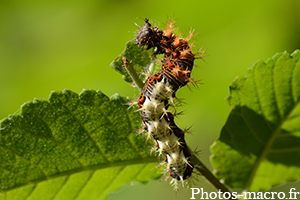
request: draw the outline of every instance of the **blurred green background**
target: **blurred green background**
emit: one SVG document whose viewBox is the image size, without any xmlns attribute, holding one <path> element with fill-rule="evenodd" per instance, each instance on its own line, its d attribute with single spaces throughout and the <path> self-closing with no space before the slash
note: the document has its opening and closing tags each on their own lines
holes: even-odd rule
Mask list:
<svg viewBox="0 0 300 200">
<path fill-rule="evenodd" d="M 101 89 L 108 97 L 116 93 L 136 99 L 139 95 L 139 91 L 123 81 L 120 75 L 109 66 L 110 62 L 123 51 L 126 42 L 134 38 L 139 27 L 134 24 L 142 25 L 145 17 L 149 18 L 154 25 L 159 25 L 162 29 L 168 18 L 173 18 L 177 20 L 176 25 L 185 36 L 192 26 L 198 34 L 195 38 L 196 49 L 202 47 L 207 49 L 205 62 L 197 59 L 195 68 L 192 75 L 203 83 L 200 87 L 190 90 L 186 87 L 179 90 L 177 96 L 187 103 L 183 106 L 184 114 L 177 119 L 178 127 L 188 127 L 192 125 L 192 134 L 187 136 L 187 142 L 191 148 L 201 150 L 199 156 L 210 168 L 209 159 L 210 153 L 209 146 L 217 139 L 229 113 L 229 107 L 224 99 L 229 93 L 229 86 L 236 76 L 242 76 L 246 74 L 246 70 L 258 59 L 265 60 L 278 52 L 287 51 L 291 53 L 300 46 L 300 0 L 294 0 L 251 0 L 242 1 L 238 0 L 226 1 L 221 0 L 165 1 L 158 0 L 146 1 L 123 0 L 81 1 L 53 1 L 47 0 L 41 1 L 1 0 L 0 6 L 0 119 L 4 118 L 18 110 L 23 103 L 34 98 L 40 98 L 47 99 L 51 90 L 61 90 L 67 88 L 79 93 L 83 88 L 92 89 Z M 113 194 L 109 195 L 108 199 L 112 200 L 121 199 L 141 199 L 145 200 L 162 199 L 188 199 L 192 196 L 190 190 L 174 193 L 166 181 L 150 181 L 147 185 L 134 183 Z M 198 177 L 194 187 L 203 188 L 205 192 L 216 191 L 202 177 Z M 290 183 L 284 186 L 273 188 L 272 191 L 288 191 L 292 187 L 299 187 L 300 183 Z"/>
</svg>

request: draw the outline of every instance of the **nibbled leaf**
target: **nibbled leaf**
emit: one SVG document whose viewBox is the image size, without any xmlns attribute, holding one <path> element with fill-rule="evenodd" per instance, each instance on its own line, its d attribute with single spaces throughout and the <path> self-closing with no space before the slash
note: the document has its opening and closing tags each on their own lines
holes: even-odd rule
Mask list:
<svg viewBox="0 0 300 200">
<path fill-rule="evenodd" d="M 227 121 L 221 132 L 220 138 L 216 142 L 211 149 L 214 155 L 212 158 L 212 163 L 216 170 L 216 174 L 219 178 L 224 180 L 226 184 L 234 188 L 250 189 L 250 191 L 265 190 L 273 186 L 285 183 L 287 181 L 295 181 L 299 179 L 300 175 L 300 65 L 300 53 L 297 49 L 292 55 L 285 53 L 276 54 L 273 58 L 269 59 L 265 62 L 259 61 L 255 63 L 253 67 L 249 69 L 245 77 L 237 77 L 230 87 L 230 94 L 227 99 L 230 105 L 231 111 Z"/>
<path fill-rule="evenodd" d="M 123 63 L 122 58 L 123 56 L 126 57 L 134 68 L 137 73 L 141 75 L 140 79 L 144 82 L 147 77 L 144 73 L 148 72 L 149 67 L 154 61 L 154 50 L 152 49 L 145 51 L 145 47 L 140 47 L 136 44 L 135 40 L 127 41 L 124 51 L 117 57 L 114 60 L 110 65 L 110 66 L 123 75 L 123 79 L 128 82 L 131 83 L 133 82 L 130 76 L 127 72 Z"/>
<path fill-rule="evenodd" d="M 143 182 L 160 177 L 159 169 L 149 170 L 157 166 L 157 158 L 150 155 L 149 150 L 153 145 L 145 142 L 145 137 L 136 133 L 141 124 L 139 114 L 133 111 L 137 108 L 127 106 L 127 99 L 116 95 L 110 99 L 101 92 L 92 90 L 83 90 L 79 95 L 69 90 L 52 92 L 48 100 L 37 99 L 23 104 L 20 111 L 2 120 L 0 126 L 0 199 L 16 199 L 20 200 L 43 199 L 106 199 L 107 194 L 134 180 Z"/>
</svg>

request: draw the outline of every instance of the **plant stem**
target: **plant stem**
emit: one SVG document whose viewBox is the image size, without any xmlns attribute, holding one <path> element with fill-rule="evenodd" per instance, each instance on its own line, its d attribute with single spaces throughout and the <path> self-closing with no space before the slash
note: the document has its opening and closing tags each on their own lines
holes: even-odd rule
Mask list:
<svg viewBox="0 0 300 200">
<path fill-rule="evenodd" d="M 133 67 L 130 63 L 126 57 L 122 57 L 122 58 L 125 68 L 135 84 L 139 90 L 141 92 L 144 85 L 143 83 L 137 74 Z"/>
<path fill-rule="evenodd" d="M 193 160 L 195 165 L 195 169 L 196 169 L 211 183 L 214 187 L 222 192 L 222 193 L 229 192 L 230 194 L 232 193 L 229 189 L 216 178 L 213 174 L 201 161 L 195 154 L 193 154 L 191 160 Z M 231 196 L 231 198 L 228 199 L 232 199 L 232 196 L 231 194 Z"/>
</svg>

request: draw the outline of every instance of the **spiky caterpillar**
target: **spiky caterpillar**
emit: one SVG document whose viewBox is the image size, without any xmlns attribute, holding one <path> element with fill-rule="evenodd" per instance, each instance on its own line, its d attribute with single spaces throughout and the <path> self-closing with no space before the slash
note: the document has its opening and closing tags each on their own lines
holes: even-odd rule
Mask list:
<svg viewBox="0 0 300 200">
<path fill-rule="evenodd" d="M 192 36 L 191 32 L 187 39 L 185 39 L 176 36 L 172 31 L 174 22 L 172 22 L 168 25 L 166 30 L 161 30 L 151 25 L 147 19 L 145 19 L 145 23 L 140 29 L 136 38 L 136 42 L 138 46 L 143 46 L 147 45 L 147 49 L 154 47 L 156 47 L 155 54 L 164 54 L 161 71 L 148 77 L 148 78 L 137 102 L 140 114 L 143 122 L 144 128 L 148 133 L 148 138 L 152 136 L 154 138 L 159 154 L 164 154 L 170 176 L 173 177 L 173 181 L 177 186 L 177 181 L 182 181 L 190 177 L 193 171 L 193 163 L 190 161 L 191 153 L 188 149 L 184 138 L 185 134 L 174 122 L 174 116 L 167 108 L 172 104 L 177 90 L 192 81 L 190 75 L 197 55 L 203 54 L 200 52 L 193 54 L 191 51 L 191 46 L 188 45 L 188 42 Z"/>
</svg>

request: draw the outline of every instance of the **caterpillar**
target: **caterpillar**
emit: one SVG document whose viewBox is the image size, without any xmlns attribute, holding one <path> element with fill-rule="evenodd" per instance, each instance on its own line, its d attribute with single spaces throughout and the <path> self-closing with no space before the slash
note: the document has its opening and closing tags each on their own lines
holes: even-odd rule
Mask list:
<svg viewBox="0 0 300 200">
<path fill-rule="evenodd" d="M 151 48 L 155 48 L 155 54 L 163 54 L 161 65 L 161 71 L 149 76 L 145 83 L 144 87 L 137 102 L 138 108 L 142 121 L 144 130 L 148 132 L 148 138 L 152 137 L 155 140 L 156 148 L 160 155 L 164 154 L 167 165 L 167 169 L 169 176 L 173 178 L 171 182 L 176 188 L 178 181 L 183 181 L 191 177 L 194 167 L 191 158 L 191 153 L 187 147 L 185 139 L 185 132 L 178 127 L 174 121 L 174 115 L 167 109 L 174 104 L 175 95 L 177 90 L 190 82 L 194 83 L 190 76 L 194 65 L 194 60 L 202 56 L 203 50 L 193 54 L 191 51 L 192 45 L 187 44 L 194 34 L 191 32 L 186 39 L 176 36 L 173 32 L 174 21 L 170 22 L 164 31 L 150 24 L 148 19 L 145 19 L 145 23 L 138 32 L 136 38 L 136 43 L 139 47 L 143 46 L 147 46 L 146 50 Z"/>
</svg>

